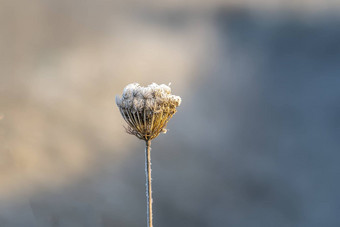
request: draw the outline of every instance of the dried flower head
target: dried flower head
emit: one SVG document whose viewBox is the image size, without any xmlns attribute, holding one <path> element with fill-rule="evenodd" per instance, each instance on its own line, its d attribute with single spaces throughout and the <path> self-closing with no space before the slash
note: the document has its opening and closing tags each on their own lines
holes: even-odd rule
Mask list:
<svg viewBox="0 0 340 227">
<path fill-rule="evenodd" d="M 169 86 L 162 84 L 160 85 L 153 83 L 144 88 L 137 83 L 133 83 L 126 86 L 123 92 L 122 97 L 116 96 L 116 103 L 124 119 L 128 125 L 126 129 L 128 133 L 134 135 L 140 139 L 147 141 L 151 140 L 157 137 L 161 132 L 166 133 L 165 127 L 172 116 L 176 113 L 176 109 L 181 103 L 181 99 L 179 96 L 171 95 L 171 89 Z"/>
</svg>

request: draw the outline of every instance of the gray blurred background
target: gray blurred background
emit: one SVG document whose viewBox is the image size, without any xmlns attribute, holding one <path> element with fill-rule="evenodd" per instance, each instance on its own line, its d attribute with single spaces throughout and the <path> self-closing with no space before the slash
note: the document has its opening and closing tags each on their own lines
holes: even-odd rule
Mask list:
<svg viewBox="0 0 340 227">
<path fill-rule="evenodd" d="M 91 1 L 69 0 L 0 0 L 0 227 L 133 227 L 146 226 L 146 211 L 144 161 L 144 143 L 124 132 L 124 122 L 114 102 L 115 94 L 121 94 L 125 85 L 134 81 L 146 86 L 152 82 L 167 84 L 171 81 L 173 94 L 182 96 L 183 102 L 168 126 L 169 132 L 155 139 L 152 145 L 154 204 L 154 227 L 340 227 L 340 166 L 340 8 L 337 0 L 272 1 L 266 0 L 242 1 L 115 1 L 101 0 Z"/>
</svg>

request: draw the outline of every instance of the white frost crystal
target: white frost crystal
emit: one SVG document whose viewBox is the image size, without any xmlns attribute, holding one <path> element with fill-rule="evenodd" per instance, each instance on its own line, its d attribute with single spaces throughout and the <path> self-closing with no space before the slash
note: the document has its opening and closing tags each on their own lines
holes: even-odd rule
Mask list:
<svg viewBox="0 0 340 227">
<path fill-rule="evenodd" d="M 172 116 L 176 113 L 176 109 L 181 103 L 181 99 L 179 96 L 171 95 L 171 88 L 164 84 L 159 85 L 154 82 L 146 87 L 142 87 L 137 83 L 133 83 L 126 86 L 123 91 L 122 97 L 116 96 L 116 103 L 119 108 L 122 115 L 128 125 L 127 132 L 136 136 L 140 139 L 147 140 L 145 141 L 151 140 L 158 136 L 162 132 L 166 132 L 165 127 Z"/>
</svg>

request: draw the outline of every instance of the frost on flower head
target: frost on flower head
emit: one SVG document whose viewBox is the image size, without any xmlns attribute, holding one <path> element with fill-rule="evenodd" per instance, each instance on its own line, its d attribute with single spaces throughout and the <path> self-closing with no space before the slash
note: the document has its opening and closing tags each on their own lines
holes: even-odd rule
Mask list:
<svg viewBox="0 0 340 227">
<path fill-rule="evenodd" d="M 128 133 L 136 136 L 140 139 L 147 141 L 156 138 L 161 132 L 165 133 L 166 131 L 165 127 L 172 116 L 176 113 L 176 109 L 181 103 L 181 99 L 179 96 L 171 95 L 171 88 L 164 84 L 159 85 L 154 82 L 146 87 L 142 87 L 137 83 L 133 83 L 126 86 L 123 91 L 122 97 L 116 96 L 116 103 L 124 119 L 128 123 L 127 131 Z"/>
</svg>

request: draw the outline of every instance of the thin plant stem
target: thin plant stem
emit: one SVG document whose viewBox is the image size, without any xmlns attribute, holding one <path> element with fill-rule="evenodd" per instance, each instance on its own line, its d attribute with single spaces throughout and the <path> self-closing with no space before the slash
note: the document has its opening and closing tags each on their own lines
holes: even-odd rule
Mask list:
<svg viewBox="0 0 340 227">
<path fill-rule="evenodd" d="M 153 227 L 152 206 L 152 194 L 151 175 L 151 153 L 150 155 L 151 147 L 151 140 L 147 140 L 146 142 L 145 157 L 145 165 L 146 183 L 146 188 L 147 206 L 147 227 Z"/>
</svg>

